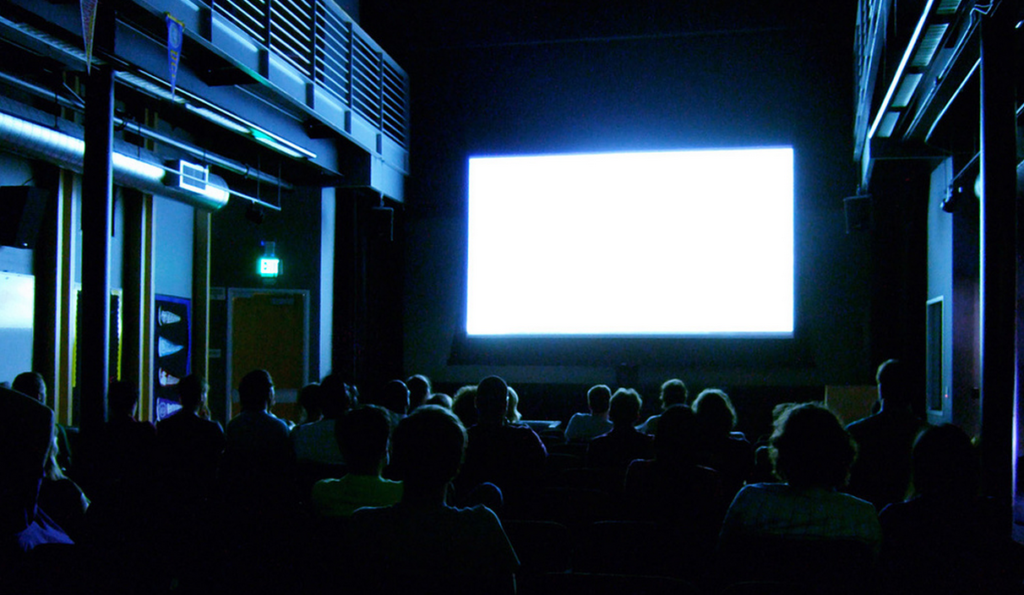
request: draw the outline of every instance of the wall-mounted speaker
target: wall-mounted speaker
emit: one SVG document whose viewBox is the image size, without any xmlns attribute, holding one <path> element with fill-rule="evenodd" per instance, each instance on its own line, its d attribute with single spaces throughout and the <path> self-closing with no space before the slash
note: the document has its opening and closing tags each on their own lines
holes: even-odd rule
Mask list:
<svg viewBox="0 0 1024 595">
<path fill-rule="evenodd" d="M 843 198 L 846 223 L 846 233 L 849 234 L 858 231 L 869 231 L 872 226 L 872 199 L 871 195 L 859 195 Z"/>
<path fill-rule="evenodd" d="M 47 203 L 51 192 L 47 190 L 29 186 L 0 186 L 0 245 L 26 249 L 34 248 L 36 239 L 44 216 Z"/>
</svg>

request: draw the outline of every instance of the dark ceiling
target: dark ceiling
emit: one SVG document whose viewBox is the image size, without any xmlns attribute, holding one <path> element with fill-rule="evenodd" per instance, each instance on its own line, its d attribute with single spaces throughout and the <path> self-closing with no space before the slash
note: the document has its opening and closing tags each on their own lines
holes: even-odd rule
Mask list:
<svg viewBox="0 0 1024 595">
<path fill-rule="evenodd" d="M 690 35 L 743 30 L 775 29 L 816 30 L 823 35 L 852 35 L 856 17 L 856 0 L 815 1 L 811 0 L 717 0 L 700 2 L 675 0 L 591 0 L 586 2 L 538 0 L 505 1 L 491 0 L 454 0 L 435 2 L 415 0 L 362 0 L 360 7 L 360 24 L 400 62 L 414 52 L 469 46 L 563 42 L 576 39 Z"/>
</svg>

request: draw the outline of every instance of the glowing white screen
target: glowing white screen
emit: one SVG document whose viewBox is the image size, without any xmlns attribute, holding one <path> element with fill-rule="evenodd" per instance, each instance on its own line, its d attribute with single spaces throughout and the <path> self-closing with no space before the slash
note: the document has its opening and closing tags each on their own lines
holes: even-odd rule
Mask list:
<svg viewBox="0 0 1024 595">
<path fill-rule="evenodd" d="M 469 219 L 467 329 L 468 335 L 610 335 L 621 336 L 792 335 L 794 321 L 793 150 L 788 148 L 470 158 L 469 163 Z"/>
</svg>

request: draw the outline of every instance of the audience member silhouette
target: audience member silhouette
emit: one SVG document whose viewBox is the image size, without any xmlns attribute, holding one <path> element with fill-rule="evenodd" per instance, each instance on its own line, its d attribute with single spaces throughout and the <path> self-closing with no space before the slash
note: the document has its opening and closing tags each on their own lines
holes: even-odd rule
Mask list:
<svg viewBox="0 0 1024 595">
<path fill-rule="evenodd" d="M 449 410 L 452 410 L 453 406 L 453 401 L 452 397 L 444 393 L 434 393 L 424 402 L 427 404 L 440 406 Z"/>
<path fill-rule="evenodd" d="M 508 399 L 505 418 L 507 423 L 514 424 L 520 423 L 522 420 L 522 416 L 518 409 L 519 400 L 518 393 L 510 385 L 508 388 Z"/>
<path fill-rule="evenodd" d="M 48 390 L 43 375 L 37 372 L 29 371 L 16 376 L 10 388 L 35 399 L 43 405 L 47 405 Z M 58 446 L 58 454 L 57 461 L 62 473 L 70 473 L 73 461 L 71 445 L 72 439 L 66 426 L 60 423 L 55 423 L 55 429 Z"/>
<path fill-rule="evenodd" d="M 692 406 L 695 413 L 698 426 L 698 459 L 702 465 L 715 469 L 720 473 L 727 498 L 731 500 L 752 474 L 754 462 L 754 449 L 742 433 L 733 431 L 736 424 L 736 412 L 728 395 L 720 389 L 705 389 L 695 399 Z"/>
<path fill-rule="evenodd" d="M 302 415 L 299 425 L 320 421 L 323 417 L 322 404 L 322 388 L 319 383 L 315 382 L 305 385 L 299 392 L 297 400 L 302 410 Z"/>
<path fill-rule="evenodd" d="M 426 376 L 421 374 L 416 374 L 406 379 L 405 384 L 409 390 L 409 405 L 408 410 L 410 411 L 423 404 L 432 396 L 432 388 L 430 379 Z"/>
<path fill-rule="evenodd" d="M 0 534 L 4 542 L 0 546 L 0 579 L 7 579 L 6 573 L 13 569 L 19 555 L 40 545 L 53 543 L 70 544 L 72 540 L 38 506 L 38 497 L 46 463 L 52 445 L 54 412 L 38 401 L 11 389 L 0 388 L 0 451 L 4 452 L 0 459 Z"/>
<path fill-rule="evenodd" d="M 663 411 L 672 406 L 678 404 L 689 405 L 689 392 L 684 382 L 679 379 L 669 379 L 662 384 L 660 389 L 658 403 L 660 410 Z M 638 427 L 639 431 L 653 436 L 656 432 L 660 413 L 651 416 L 643 423 Z"/>
<path fill-rule="evenodd" d="M 214 485 L 218 461 L 225 444 L 225 433 L 220 423 L 201 417 L 209 388 L 204 378 L 193 374 L 184 377 L 176 387 L 182 409 L 157 423 L 157 435 L 164 489 L 175 498 L 188 501 L 201 501 L 209 496 Z"/>
<path fill-rule="evenodd" d="M 487 507 L 455 508 L 445 504 L 449 485 L 458 472 L 467 441 L 465 430 L 455 416 L 443 408 L 427 405 L 417 409 L 399 423 L 392 440 L 393 464 L 404 485 L 401 502 L 389 507 L 359 509 L 351 516 L 352 572 L 350 576 L 359 592 L 390 593 L 514 593 L 518 560 L 496 515 Z M 491 383 L 484 383 L 483 392 L 489 395 Z"/>
<path fill-rule="evenodd" d="M 392 425 L 396 426 L 398 422 L 407 414 L 410 408 L 410 391 L 404 382 L 400 380 L 391 380 L 385 386 L 381 394 L 380 405 L 388 412 Z"/>
<path fill-rule="evenodd" d="M 29 371 L 17 375 L 14 379 L 10 388 L 35 399 L 45 405 L 47 396 L 47 388 L 42 375 L 36 372 Z"/>
<path fill-rule="evenodd" d="M 464 427 L 468 428 L 474 426 L 478 420 L 478 413 L 476 403 L 477 385 L 467 385 L 459 388 L 453 398 L 452 411 L 457 416 Z"/>
<path fill-rule="evenodd" d="M 221 462 L 221 474 L 226 492 L 225 496 L 239 515 L 245 517 L 272 510 L 279 513 L 281 508 L 291 503 L 294 495 L 294 467 L 295 459 L 290 440 L 288 426 L 270 412 L 275 394 L 272 378 L 267 370 L 253 370 L 242 377 L 238 388 L 241 412 L 227 423 L 225 447 Z"/>
<path fill-rule="evenodd" d="M 847 428 L 858 445 L 858 458 L 851 471 L 848 492 L 871 502 L 880 510 L 890 503 L 904 501 L 908 494 L 911 470 L 911 454 L 914 440 L 928 425 L 913 413 L 912 405 L 911 382 L 905 365 L 897 360 L 887 360 L 878 367 L 876 378 L 881 409 L 878 413 L 850 424 Z"/>
<path fill-rule="evenodd" d="M 324 419 L 296 427 L 291 432 L 291 438 L 297 461 L 321 465 L 339 465 L 344 463 L 344 459 L 339 448 L 335 433 L 337 419 L 358 403 L 358 392 L 354 386 L 343 381 L 339 375 L 330 374 L 321 381 L 320 402 Z"/>
<path fill-rule="evenodd" d="M 475 487 L 486 482 L 495 484 L 504 494 L 507 504 L 512 505 L 528 487 L 534 486 L 541 476 L 547 455 L 546 448 L 537 434 L 527 426 L 509 424 L 506 417 L 508 401 L 508 388 L 504 380 L 496 376 L 489 376 L 477 386 L 476 399 L 479 422 L 469 429 L 465 464 L 457 480 L 460 496 L 464 497 Z"/>
<path fill-rule="evenodd" d="M 38 503 L 41 509 L 76 542 L 80 539 L 83 530 L 85 515 L 91 502 L 78 485 L 64 474 L 58 462 L 59 456 L 59 445 L 55 434 L 51 443 L 51 449 L 47 455 L 43 480 L 40 486 Z"/>
<path fill-rule="evenodd" d="M 611 396 L 610 388 L 606 385 L 601 384 L 590 387 L 587 394 L 589 413 L 575 413 L 570 419 L 565 430 L 565 439 L 569 442 L 585 442 L 610 431 L 613 425 L 609 418 L 609 403 Z"/>
<path fill-rule="evenodd" d="M 153 488 L 154 466 L 157 442 L 155 425 L 148 421 L 138 421 L 135 416 L 140 396 L 138 387 L 133 383 L 126 381 L 116 381 L 109 384 L 107 401 L 108 409 L 108 419 L 101 432 L 98 448 L 89 465 L 91 478 L 85 488 L 93 501 L 108 503 L 115 507 L 124 506 L 128 498 L 135 498 L 139 505 L 150 497 L 149 490 Z"/>
<path fill-rule="evenodd" d="M 356 509 L 366 506 L 387 506 L 397 503 L 402 497 L 402 483 L 382 478 L 381 473 L 387 460 L 389 437 L 391 432 L 390 419 L 387 411 L 374 405 L 366 405 L 347 412 L 337 420 L 336 433 L 340 449 L 346 461 L 348 473 L 340 478 L 329 478 L 318 481 L 312 488 L 312 504 L 316 513 L 328 518 L 349 517 Z"/>
<path fill-rule="evenodd" d="M 751 578 L 750 573 L 778 573 L 771 577 L 757 576 L 752 578 L 786 578 L 794 581 L 804 576 L 810 581 L 826 578 L 837 582 L 863 580 L 867 575 L 881 542 L 881 531 L 874 507 L 868 502 L 837 490 L 844 485 L 856 451 L 852 440 L 831 411 L 816 403 L 804 403 L 788 409 L 782 416 L 771 439 L 771 447 L 777 475 L 786 483 L 747 484 L 737 495 L 726 513 L 719 539 L 720 560 L 725 567 L 724 576 L 733 579 Z"/>
<path fill-rule="evenodd" d="M 605 434 L 592 439 L 589 443 L 587 454 L 587 467 L 614 469 L 624 474 L 631 461 L 638 459 L 649 459 L 654 455 L 653 436 L 638 431 L 634 426 L 638 418 L 643 402 L 637 390 L 619 387 L 611 397 L 609 408 L 609 417 L 613 424 L 612 430 Z"/>
<path fill-rule="evenodd" d="M 884 538 L 881 559 L 882 573 L 890 592 L 912 595 L 987 593 L 1019 593 L 1024 573 L 1024 559 L 1020 546 L 1010 539 L 1003 514 L 993 500 L 979 496 L 979 464 L 977 454 L 968 436 L 956 426 L 947 424 L 926 429 L 914 445 L 912 466 L 914 499 L 888 505 L 880 515 Z"/>
<path fill-rule="evenodd" d="M 661 414 L 655 439 L 655 458 L 634 460 L 629 465 L 626 476 L 625 489 L 626 500 L 634 516 L 639 519 L 669 524 L 687 530 L 694 551 L 712 549 L 728 502 L 725 498 L 719 472 L 698 464 L 698 423 L 694 412 L 684 405 L 673 405 Z"/>
</svg>

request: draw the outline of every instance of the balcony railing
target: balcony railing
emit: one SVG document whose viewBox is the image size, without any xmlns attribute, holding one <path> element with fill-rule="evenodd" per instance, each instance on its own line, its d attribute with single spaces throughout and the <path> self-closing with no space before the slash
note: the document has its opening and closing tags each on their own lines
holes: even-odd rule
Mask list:
<svg viewBox="0 0 1024 595">
<path fill-rule="evenodd" d="M 408 148 L 408 79 L 404 71 L 385 53 L 331 0 L 208 0 L 212 10 L 225 18 L 242 32 L 286 62 L 301 76 L 316 83 L 403 148 Z"/>
</svg>

